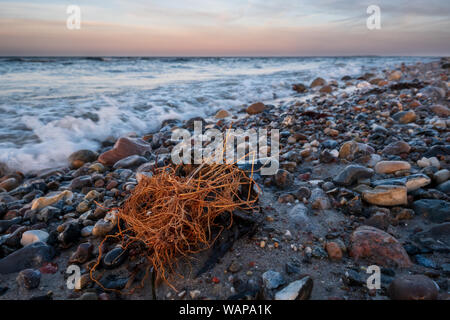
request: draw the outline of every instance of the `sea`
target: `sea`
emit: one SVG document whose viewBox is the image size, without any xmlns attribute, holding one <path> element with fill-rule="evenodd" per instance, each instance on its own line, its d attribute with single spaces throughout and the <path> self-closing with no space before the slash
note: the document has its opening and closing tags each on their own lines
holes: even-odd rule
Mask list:
<svg viewBox="0 0 450 320">
<path fill-rule="evenodd" d="M 340 80 L 345 74 L 354 77 L 369 72 L 379 72 L 406 64 L 423 63 L 439 60 L 432 57 L 368 57 L 0 57 L 0 161 L 13 169 L 25 172 L 65 165 L 68 157 L 72 152 L 82 149 L 98 150 L 102 141 L 130 133 L 145 134 L 157 131 L 165 119 L 188 119 L 196 116 L 211 117 L 221 108 L 235 113 L 244 106 L 259 101 L 270 104 L 280 104 L 296 95 L 291 86 L 295 83 L 309 84 L 315 77 L 322 77 L 328 80 Z"/>
</svg>

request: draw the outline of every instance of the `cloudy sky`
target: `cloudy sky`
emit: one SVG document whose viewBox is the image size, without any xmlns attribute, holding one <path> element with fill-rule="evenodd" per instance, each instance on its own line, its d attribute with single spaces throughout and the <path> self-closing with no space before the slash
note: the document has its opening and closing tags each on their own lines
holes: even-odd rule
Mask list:
<svg viewBox="0 0 450 320">
<path fill-rule="evenodd" d="M 348 55 L 450 55 L 450 0 L 334 0 L 106 0 L 97 1 L 93 0 L 44 0 L 38 1 L 24 0 L 0 0 L 0 55 L 85 55 L 206 56 L 235 56 L 240 55 L 257 56 Z M 81 10 L 81 30 L 70 30 L 65 26 L 68 16 L 66 12 L 68 5 L 78 5 Z M 366 11 L 369 5 L 378 5 L 381 10 L 381 30 L 369 30 L 365 23 L 369 16 Z"/>
</svg>

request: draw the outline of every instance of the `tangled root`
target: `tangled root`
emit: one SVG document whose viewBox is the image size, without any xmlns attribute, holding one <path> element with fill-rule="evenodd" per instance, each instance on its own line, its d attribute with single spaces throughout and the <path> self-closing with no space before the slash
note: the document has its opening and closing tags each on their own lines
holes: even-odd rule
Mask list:
<svg viewBox="0 0 450 320">
<path fill-rule="evenodd" d="M 234 164 L 202 164 L 196 168 L 189 166 L 180 166 L 176 167 L 168 166 L 155 169 L 152 176 L 144 176 L 122 207 L 118 209 L 118 217 L 119 233 L 113 236 L 121 238 L 123 248 L 127 248 L 130 244 L 138 242 L 144 245 L 146 249 L 145 255 L 156 274 L 173 288 L 167 280 L 168 271 L 173 271 L 174 262 L 181 256 L 187 257 L 192 254 L 209 248 L 214 242 L 217 237 L 213 239 L 212 230 L 217 217 L 226 212 L 230 213 L 237 209 L 246 210 L 253 209 L 258 197 L 253 190 L 254 182 L 251 176 L 249 177 Z M 91 277 L 97 284 L 101 285 L 93 276 L 93 272 L 100 262 L 101 256 L 101 245 L 97 263 L 91 271 Z M 124 230 L 120 229 L 120 224 L 124 224 Z M 231 213 L 230 227 L 233 222 Z"/>
</svg>

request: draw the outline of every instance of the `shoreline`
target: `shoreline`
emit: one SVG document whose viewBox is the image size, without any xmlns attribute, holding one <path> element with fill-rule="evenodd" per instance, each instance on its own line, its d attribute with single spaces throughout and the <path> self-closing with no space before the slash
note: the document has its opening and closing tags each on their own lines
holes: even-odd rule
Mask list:
<svg viewBox="0 0 450 320">
<path fill-rule="evenodd" d="M 432 298 L 448 299 L 450 236 L 450 164 L 449 58 L 442 58 L 436 62 L 407 66 L 388 72 L 367 73 L 355 78 L 338 80 L 316 79 L 311 83 L 296 84 L 289 102 L 277 107 L 267 104 L 250 105 L 244 110 L 220 110 L 214 118 L 198 119 L 208 127 L 224 130 L 233 121 L 233 128 L 274 128 L 280 130 L 280 171 L 272 177 L 256 177 L 263 190 L 261 204 L 264 221 L 251 238 L 240 238 L 209 271 L 195 279 L 187 265 L 179 268 L 187 279 L 172 282 L 180 293 L 175 293 L 163 282 L 157 286 L 157 299 L 220 299 L 244 297 L 274 299 L 289 284 L 309 276 L 302 289 L 313 299 L 364 299 L 413 298 L 415 287 L 403 288 L 408 272 L 416 276 L 413 284 Z M 98 245 L 106 234 L 114 233 L 117 227 L 98 203 L 107 208 L 118 207 L 137 184 L 137 173 L 152 171 L 151 161 L 169 160 L 174 143 L 169 140 L 175 126 L 191 130 L 193 118 L 187 121 L 165 120 L 158 132 L 134 139 L 104 142 L 101 150 L 82 150 L 69 156 L 70 167 L 47 169 L 37 173 L 0 172 L 0 218 L 0 287 L 7 289 L 0 295 L 0 299 L 24 299 L 51 294 L 53 299 L 111 299 L 126 298 L 112 293 L 105 293 L 86 276 L 98 252 Z M 129 281 L 133 282 L 130 270 L 139 269 L 132 256 L 105 269 L 104 280 L 109 286 L 120 289 Z M 65 288 L 67 267 L 72 263 L 82 267 L 83 289 L 76 292 Z M 365 268 L 374 264 L 382 267 L 381 289 L 367 290 Z M 127 299 L 151 299 L 151 282 Z M 205 250 L 191 266 L 197 270 L 212 252 Z M 20 273 L 22 262 L 40 273 Z M 40 249 L 24 250 L 31 242 L 42 243 Z M 26 277 L 38 283 L 35 288 L 27 289 Z M 117 243 L 106 244 L 107 254 L 113 251 Z M 49 262 L 36 264 L 36 257 Z"/>
</svg>

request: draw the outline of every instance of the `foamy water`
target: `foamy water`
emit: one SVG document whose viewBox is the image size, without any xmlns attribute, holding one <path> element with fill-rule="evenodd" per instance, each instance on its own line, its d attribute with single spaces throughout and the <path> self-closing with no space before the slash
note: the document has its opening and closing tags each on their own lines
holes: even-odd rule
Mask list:
<svg viewBox="0 0 450 320">
<path fill-rule="evenodd" d="M 346 58 L 95 58 L 0 58 L 0 161 L 13 168 L 24 171 L 46 168 L 65 164 L 68 154 L 80 149 L 98 149 L 102 141 L 111 136 L 115 137 L 132 132 L 143 134 L 157 130 L 162 121 L 168 119 L 186 119 L 196 116 L 210 116 L 220 109 L 239 109 L 243 105 L 258 101 L 269 103 L 293 95 L 292 84 L 302 82 L 307 84 L 317 76 L 337 80 L 345 75 L 356 76 L 376 69 L 392 68 L 402 63 L 429 62 L 433 58 L 400 57 L 390 58 L 368 57 Z"/>
</svg>

